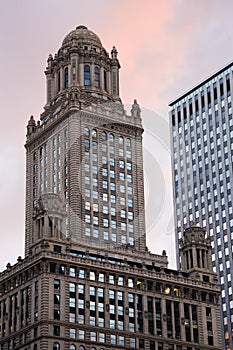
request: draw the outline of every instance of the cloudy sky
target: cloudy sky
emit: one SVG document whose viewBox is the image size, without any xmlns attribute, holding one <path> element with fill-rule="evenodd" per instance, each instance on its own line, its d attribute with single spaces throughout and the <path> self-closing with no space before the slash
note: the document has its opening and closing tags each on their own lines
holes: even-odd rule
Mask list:
<svg viewBox="0 0 233 350">
<path fill-rule="evenodd" d="M 233 46 L 232 42 L 233 26 L 232 16 L 233 4 L 232 0 L 168 0 L 164 1 L 154 0 L 39 0 L 0 0 L 0 99 L 1 103 L 0 152 L 1 169 L 0 174 L 1 191 L 0 204 L 0 270 L 4 269 L 8 261 L 15 263 L 18 256 L 23 255 L 24 227 L 25 152 L 23 147 L 25 140 L 25 127 L 31 113 L 38 119 L 45 103 L 45 79 L 44 72 L 48 55 L 57 52 L 65 35 L 81 24 L 85 25 L 100 37 L 103 45 L 109 52 L 114 44 L 118 50 L 121 66 L 120 78 L 121 86 L 121 98 L 127 107 L 136 98 L 142 107 L 145 132 L 144 140 L 145 182 L 148 236 L 148 245 L 150 250 L 160 254 L 164 248 L 167 251 L 171 267 L 175 267 L 171 196 L 171 179 L 169 161 L 168 103 L 229 62 L 233 60 Z"/>
</svg>

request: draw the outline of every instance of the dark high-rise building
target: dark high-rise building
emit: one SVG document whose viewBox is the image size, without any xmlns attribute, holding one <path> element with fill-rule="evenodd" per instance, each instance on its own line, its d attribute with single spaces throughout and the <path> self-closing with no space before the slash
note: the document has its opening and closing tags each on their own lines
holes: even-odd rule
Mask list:
<svg viewBox="0 0 233 350">
<path fill-rule="evenodd" d="M 222 349 L 218 298 L 219 292 L 216 276 L 211 264 L 211 246 L 202 229 L 195 227 L 186 230 L 181 244 L 182 266 L 179 271 L 169 269 L 166 253 L 156 255 L 149 252 L 146 245 L 144 203 L 142 148 L 142 129 L 140 107 L 135 99 L 130 116 L 126 112 L 119 96 L 119 64 L 116 48 L 112 49 L 110 57 L 97 35 L 83 26 L 79 26 L 64 38 L 62 46 L 54 56 L 50 55 L 45 73 L 47 80 L 47 101 L 38 123 L 32 116 L 27 124 L 26 157 L 26 222 L 25 259 L 19 257 L 16 265 L 7 264 L 7 269 L 0 274 L 0 350 L 18 349 L 23 350 L 96 350 L 119 349 L 180 350 Z"/>
<path fill-rule="evenodd" d="M 232 292 L 233 276 L 232 244 L 233 240 L 233 201 L 232 192 L 233 170 L 232 166 L 233 148 L 233 123 L 232 112 L 233 82 L 232 78 L 233 64 L 231 63 L 171 103 L 170 122 L 172 153 L 173 182 L 177 252 L 177 259 L 179 265 L 179 241 L 186 227 L 194 224 L 206 228 L 207 235 L 211 238 L 213 266 L 218 275 L 219 282 L 221 286 L 222 324 L 225 339 L 226 349 L 233 349 L 233 340 L 232 336 L 233 324 L 233 296 Z"/>
</svg>

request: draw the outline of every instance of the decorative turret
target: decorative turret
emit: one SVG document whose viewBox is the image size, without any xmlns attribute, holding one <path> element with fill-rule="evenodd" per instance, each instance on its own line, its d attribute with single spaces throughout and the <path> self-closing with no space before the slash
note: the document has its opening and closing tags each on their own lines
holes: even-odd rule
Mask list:
<svg viewBox="0 0 233 350">
<path fill-rule="evenodd" d="M 111 69 L 112 93 L 114 97 L 115 100 L 120 100 L 119 93 L 119 72 L 120 66 L 117 56 L 118 53 L 114 45 L 111 52 L 111 59 L 112 57 L 111 64 Z"/>
<path fill-rule="evenodd" d="M 184 234 L 184 238 L 180 240 L 180 247 L 181 265 L 181 269 L 188 272 L 195 271 L 206 270 L 213 271 L 212 267 L 211 254 L 211 249 L 210 238 L 205 238 L 205 229 L 198 227 L 190 227 L 185 230 Z"/>
<path fill-rule="evenodd" d="M 33 217 L 34 221 L 33 237 L 35 238 L 33 240 L 35 244 L 39 240 L 46 238 L 61 239 L 65 237 L 64 227 L 65 209 L 64 205 L 58 195 L 53 193 L 48 193 L 50 194 L 45 194 L 40 197 L 36 206 L 34 209 L 34 213 Z"/>
<path fill-rule="evenodd" d="M 103 46 L 98 36 L 86 27 L 82 25 L 69 33 L 62 42 L 62 46 L 54 56 L 49 55 L 47 63 L 48 64 L 45 72 L 47 79 L 47 101 L 45 107 L 46 111 L 57 107 L 55 106 L 67 97 L 67 93 L 73 86 L 77 86 L 82 100 L 87 100 L 87 104 L 97 103 L 109 101 L 120 101 L 119 92 L 119 73 L 120 65 L 117 56 L 117 51 L 114 46 L 111 52 L 111 59 Z M 42 115 L 42 119 L 45 117 Z"/>
<path fill-rule="evenodd" d="M 34 132 L 36 128 L 36 124 L 35 120 L 33 116 L 31 116 L 28 122 L 27 127 L 27 137 Z"/>
</svg>

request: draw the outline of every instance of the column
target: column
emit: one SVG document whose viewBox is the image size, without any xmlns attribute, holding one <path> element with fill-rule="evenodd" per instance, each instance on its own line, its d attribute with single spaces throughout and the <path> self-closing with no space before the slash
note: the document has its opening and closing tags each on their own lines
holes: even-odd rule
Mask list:
<svg viewBox="0 0 233 350">
<path fill-rule="evenodd" d="M 84 64 L 80 62 L 78 66 L 78 73 L 79 71 L 78 78 L 79 76 L 78 81 L 80 86 L 84 86 Z"/>
<path fill-rule="evenodd" d="M 100 89 L 103 90 L 104 90 L 104 69 L 101 65 L 100 70 Z"/>
</svg>

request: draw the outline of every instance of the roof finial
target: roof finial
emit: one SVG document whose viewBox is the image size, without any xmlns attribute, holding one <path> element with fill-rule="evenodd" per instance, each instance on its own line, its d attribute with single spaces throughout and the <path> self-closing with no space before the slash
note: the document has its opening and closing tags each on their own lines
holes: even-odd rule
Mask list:
<svg viewBox="0 0 233 350">
<path fill-rule="evenodd" d="M 111 55 L 112 59 L 117 59 L 117 55 L 118 53 L 115 46 L 114 45 L 111 51 Z"/>
<path fill-rule="evenodd" d="M 140 104 L 138 104 L 136 99 L 134 99 L 134 103 L 133 103 L 131 111 L 132 117 L 137 118 L 141 118 L 141 111 L 139 105 Z"/>
</svg>

